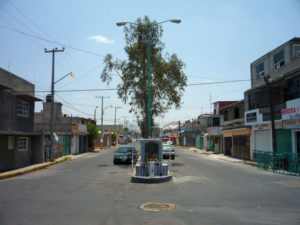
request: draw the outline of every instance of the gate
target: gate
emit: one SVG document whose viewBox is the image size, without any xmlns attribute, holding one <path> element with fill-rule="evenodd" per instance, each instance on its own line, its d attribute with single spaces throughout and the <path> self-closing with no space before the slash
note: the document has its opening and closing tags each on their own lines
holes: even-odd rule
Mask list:
<svg viewBox="0 0 300 225">
<path fill-rule="evenodd" d="M 64 135 L 63 138 L 63 143 L 62 154 L 63 156 L 71 154 L 70 149 L 70 136 L 66 135 Z"/>
</svg>

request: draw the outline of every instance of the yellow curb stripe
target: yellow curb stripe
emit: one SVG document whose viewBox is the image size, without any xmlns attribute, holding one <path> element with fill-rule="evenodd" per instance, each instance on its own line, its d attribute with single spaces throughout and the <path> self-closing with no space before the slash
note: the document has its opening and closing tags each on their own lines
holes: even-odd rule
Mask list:
<svg viewBox="0 0 300 225">
<path fill-rule="evenodd" d="M 51 162 L 46 164 L 40 165 L 40 166 L 25 170 L 23 170 L 19 171 L 6 174 L 0 175 L 0 180 L 16 176 L 21 175 L 32 172 L 33 171 L 49 167 L 50 166 L 63 162 L 73 159 L 71 157 L 67 157 L 59 161 Z"/>
</svg>

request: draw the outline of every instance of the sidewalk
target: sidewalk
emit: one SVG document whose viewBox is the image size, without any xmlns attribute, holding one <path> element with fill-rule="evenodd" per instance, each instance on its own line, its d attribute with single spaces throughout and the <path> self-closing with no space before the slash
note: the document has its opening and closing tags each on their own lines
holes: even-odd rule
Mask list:
<svg viewBox="0 0 300 225">
<path fill-rule="evenodd" d="M 201 150 L 193 147 L 190 147 L 189 149 L 197 153 L 203 154 L 212 159 L 221 160 L 233 163 L 240 163 L 255 167 L 257 167 L 257 163 L 255 162 L 250 161 L 241 159 L 234 158 L 229 156 L 225 156 L 224 154 L 220 153 L 220 154 L 212 152 L 212 151 Z"/>
<path fill-rule="evenodd" d="M 88 152 L 76 155 L 68 155 L 58 158 L 56 158 L 54 162 L 48 162 L 37 164 L 32 165 L 18 169 L 0 173 L 0 180 L 16 176 L 24 174 L 37 170 L 49 167 L 50 166 L 63 162 L 74 159 L 101 152 L 107 149 L 108 150 L 111 148 L 105 148 L 101 150 L 99 147 L 99 149 L 95 149 L 95 151 L 93 152 Z"/>
</svg>

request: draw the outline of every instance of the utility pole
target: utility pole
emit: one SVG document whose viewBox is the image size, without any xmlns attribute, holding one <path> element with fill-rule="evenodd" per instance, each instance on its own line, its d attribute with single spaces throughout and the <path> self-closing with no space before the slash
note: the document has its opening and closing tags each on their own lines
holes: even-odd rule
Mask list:
<svg viewBox="0 0 300 225">
<path fill-rule="evenodd" d="M 103 145 L 103 140 L 104 136 L 102 135 L 104 135 L 103 124 L 103 117 L 104 113 L 103 104 L 103 99 L 105 98 L 109 98 L 109 95 L 108 97 L 100 96 L 96 96 L 96 98 L 101 98 L 101 137 L 100 142 L 101 140 Z"/>
<path fill-rule="evenodd" d="M 211 104 L 212 98 L 211 99 L 211 94 L 210 92 L 209 98 L 210 104 L 209 102 L 210 113 L 212 113 L 211 106 L 212 102 Z"/>
<path fill-rule="evenodd" d="M 54 143 L 54 139 L 53 135 L 54 131 L 54 87 L 55 71 L 54 73 L 55 65 L 55 53 L 58 52 L 63 52 L 65 48 L 63 46 L 63 48 L 59 50 L 60 49 L 55 48 L 51 50 L 44 49 L 45 51 L 45 53 L 52 53 L 52 70 L 51 89 L 51 110 L 50 129 L 50 161 L 53 162 L 55 158 Z"/>
<path fill-rule="evenodd" d="M 270 111 L 271 121 L 271 125 L 272 139 L 273 153 L 275 153 L 277 152 L 276 145 L 276 134 L 275 125 L 274 112 L 274 108 L 272 95 L 272 91 L 271 82 L 269 80 L 270 77 L 268 76 L 263 78 L 267 86 L 269 97 Z"/>
<path fill-rule="evenodd" d="M 96 105 L 94 112 L 94 119 L 96 122 L 96 109 L 99 107 L 97 106 Z"/>
<path fill-rule="evenodd" d="M 115 129 L 116 127 L 116 112 L 118 108 L 122 108 L 123 107 L 119 107 L 115 106 L 115 112 L 114 123 Z"/>
</svg>

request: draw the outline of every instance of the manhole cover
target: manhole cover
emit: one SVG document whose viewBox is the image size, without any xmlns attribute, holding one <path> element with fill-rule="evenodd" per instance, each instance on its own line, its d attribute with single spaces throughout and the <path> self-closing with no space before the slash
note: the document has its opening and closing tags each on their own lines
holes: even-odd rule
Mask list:
<svg viewBox="0 0 300 225">
<path fill-rule="evenodd" d="M 141 205 L 140 208 L 141 209 L 146 211 L 150 211 L 154 212 L 170 210 L 175 208 L 175 205 L 173 204 L 168 203 L 154 202 L 149 202 L 151 203 L 146 203 Z"/>
</svg>

